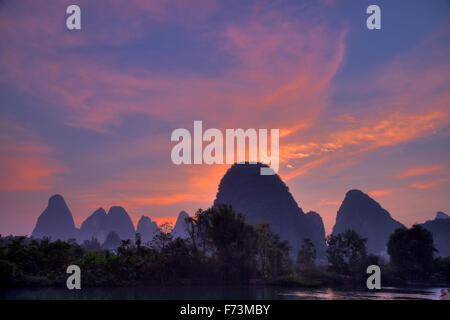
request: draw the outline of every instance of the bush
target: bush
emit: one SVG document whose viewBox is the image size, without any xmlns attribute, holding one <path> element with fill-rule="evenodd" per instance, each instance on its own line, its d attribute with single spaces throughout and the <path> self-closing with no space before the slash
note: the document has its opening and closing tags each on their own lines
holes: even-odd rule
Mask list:
<svg viewBox="0 0 450 320">
<path fill-rule="evenodd" d="M 3 260 L 0 260 L 0 284 L 3 286 L 8 286 L 14 284 L 17 280 L 18 272 L 18 268 L 16 264 L 12 262 Z"/>
</svg>

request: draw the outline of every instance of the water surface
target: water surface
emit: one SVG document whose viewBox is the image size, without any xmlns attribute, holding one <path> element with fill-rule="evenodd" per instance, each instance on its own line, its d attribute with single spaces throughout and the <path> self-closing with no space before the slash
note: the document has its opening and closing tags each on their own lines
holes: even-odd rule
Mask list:
<svg viewBox="0 0 450 320">
<path fill-rule="evenodd" d="M 396 300 L 419 299 L 428 299 L 432 300 L 439 299 L 441 288 L 399 288 L 391 287 L 373 291 L 365 290 L 350 290 L 330 288 L 298 289 L 270 286 L 176 286 L 158 287 L 133 287 L 83 288 L 79 290 L 69 290 L 65 288 L 24 288 L 4 290 L 0 291 L 0 299 L 16 300 L 14 299 L 37 300 L 41 299 L 60 300 L 82 299 L 93 300 L 197 300 L 203 299 L 214 300 L 226 299 L 284 300 L 321 299 L 330 300 L 367 299 L 371 300 L 380 299 Z"/>
</svg>

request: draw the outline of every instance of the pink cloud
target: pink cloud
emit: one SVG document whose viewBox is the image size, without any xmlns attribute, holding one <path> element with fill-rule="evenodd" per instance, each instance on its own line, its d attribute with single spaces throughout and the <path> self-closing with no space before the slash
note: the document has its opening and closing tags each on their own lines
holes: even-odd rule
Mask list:
<svg viewBox="0 0 450 320">
<path fill-rule="evenodd" d="M 369 192 L 369 195 L 375 197 L 380 197 L 388 195 L 392 193 L 394 191 L 391 189 L 382 189 L 378 190 L 374 190 Z"/>
<path fill-rule="evenodd" d="M 398 175 L 399 178 L 405 178 L 418 176 L 430 174 L 435 174 L 442 170 L 442 166 L 430 165 L 432 166 L 427 166 L 417 167 L 411 168 L 404 170 L 400 173 Z"/>
<path fill-rule="evenodd" d="M 411 183 L 413 184 L 409 185 L 414 188 L 421 189 L 430 189 L 438 186 L 443 183 L 448 182 L 450 179 L 448 178 L 440 178 L 432 181 L 426 182 Z"/>
<path fill-rule="evenodd" d="M 339 201 L 333 201 L 321 200 L 319 204 L 321 206 L 337 206 L 341 204 L 341 202 Z"/>
<path fill-rule="evenodd" d="M 85 45 L 64 42 L 70 36 L 54 26 L 54 18 L 47 23 L 43 20 L 38 9 L 35 19 L 27 16 L 22 18 L 30 22 L 25 24 L 6 18 L 4 24 L 8 26 L 7 38 L 32 37 L 33 51 L 30 44 L 14 41 L 1 54 L 5 70 L 2 80 L 14 84 L 22 90 L 45 99 L 68 111 L 67 124 L 108 132 L 108 126 L 120 123 L 122 115 L 132 112 L 141 112 L 175 121 L 198 117 L 209 120 L 216 126 L 236 126 L 237 122 L 233 114 L 238 111 L 240 115 L 239 123 L 247 123 L 250 127 L 265 126 L 276 126 L 287 132 L 293 132 L 310 125 L 325 106 L 329 91 L 328 84 L 338 69 L 343 57 L 345 32 L 338 32 L 321 27 L 316 27 L 307 21 L 300 22 L 288 19 L 280 14 L 254 10 L 244 24 L 229 23 L 222 28 L 209 30 L 204 36 L 206 42 L 218 38 L 214 43 L 220 43 L 218 49 L 235 58 L 235 64 L 221 76 L 216 78 L 193 74 L 182 77 L 140 70 L 118 70 L 111 66 L 107 58 L 101 61 L 84 59 L 63 53 L 56 54 L 57 49 Z M 137 15 L 134 20 L 144 23 L 144 18 L 135 7 L 142 8 L 145 13 L 168 14 L 165 5 L 136 1 L 129 5 L 133 10 L 122 12 L 125 17 L 132 12 Z M 125 28 L 129 34 L 115 33 L 116 23 L 109 32 L 116 39 L 128 39 L 134 28 Z M 192 17 L 198 19 L 185 27 L 195 28 L 195 22 L 202 23 L 202 13 Z M 118 9 L 113 3 L 104 14 L 114 14 Z M 82 37 L 84 42 L 95 42 L 87 31 Z M 265 112 L 276 107 L 277 111 L 268 120 Z M 36 43 L 41 44 L 45 49 L 33 50 Z M 35 32 L 33 28 L 35 24 L 44 25 Z M 297 31 L 306 28 L 311 30 L 305 34 Z M 34 64 L 26 63 L 32 59 L 40 61 Z M 216 5 L 208 5 L 209 10 L 213 10 Z M 29 56 L 32 51 L 33 59 Z"/>
<path fill-rule="evenodd" d="M 1 128 L 0 137 L 0 173 L 1 177 L 0 190 L 2 192 L 33 191 L 50 189 L 56 182 L 59 174 L 67 170 L 53 159 L 51 149 L 40 141 L 38 137 L 33 133 L 9 121 L 3 120 L 0 123 Z"/>
</svg>

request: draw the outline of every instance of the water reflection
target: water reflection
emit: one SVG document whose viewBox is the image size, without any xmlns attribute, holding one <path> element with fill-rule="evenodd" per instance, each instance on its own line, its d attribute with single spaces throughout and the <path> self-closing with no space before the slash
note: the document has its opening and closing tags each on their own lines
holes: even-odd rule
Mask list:
<svg viewBox="0 0 450 320">
<path fill-rule="evenodd" d="M 400 299 L 439 299 L 441 288 L 385 288 L 373 291 L 363 290 L 348 290 L 327 288 L 315 289 L 292 289 L 269 286 L 192 286 L 172 287 L 125 287 L 103 288 L 83 288 L 79 290 L 68 290 L 64 288 L 25 288 L 5 290 L 0 292 L 0 299 L 30 299 L 65 300 L 69 299 L 106 300 L 169 300 L 173 299 L 188 300 L 207 299 L 211 300 L 232 299 L 251 299 L 260 300 L 283 299 L 293 300 L 302 299 L 322 299 L 329 300 L 368 299 L 372 300 L 379 299 L 395 300 Z"/>
<path fill-rule="evenodd" d="M 440 296 L 441 288 L 398 288 L 388 287 L 381 290 L 368 291 L 362 290 L 346 290 L 329 288 L 309 290 L 304 290 L 286 291 L 279 294 L 294 299 L 312 299 L 335 300 L 402 300 L 419 299 L 438 300 Z"/>
</svg>

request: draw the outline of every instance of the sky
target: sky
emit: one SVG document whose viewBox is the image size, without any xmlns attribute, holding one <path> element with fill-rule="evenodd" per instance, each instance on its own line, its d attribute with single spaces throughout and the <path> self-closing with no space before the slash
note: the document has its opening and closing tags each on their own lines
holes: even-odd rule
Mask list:
<svg viewBox="0 0 450 320">
<path fill-rule="evenodd" d="M 280 128 L 280 175 L 303 211 L 317 211 L 322 217 L 327 233 L 331 232 L 340 204 L 349 189 L 360 189 L 369 194 L 398 220 L 408 226 L 433 219 L 437 211 L 450 212 L 450 0 L 332 1 L 219 1 L 213 0 L 169 1 L 136 0 L 118 1 L 17 0 L 0 2 L 0 234 L 30 235 L 51 194 L 63 194 L 78 226 L 99 207 L 124 206 L 135 224 L 143 214 L 160 223 L 175 220 L 182 209 L 192 214 L 199 208 L 209 208 L 213 203 L 219 182 L 230 165 L 173 165 L 170 156 L 174 143 L 170 141 L 171 133 L 178 128 L 193 130 L 193 120 L 202 120 L 204 128 Z M 66 30 L 66 7 L 75 3 L 81 7 L 81 30 Z M 381 7 L 381 30 L 368 30 L 366 8 L 373 3 Z"/>
</svg>

